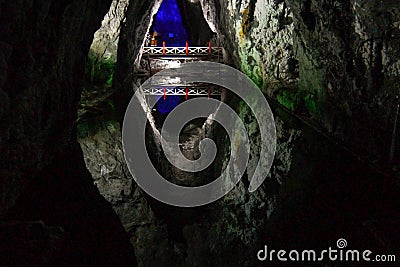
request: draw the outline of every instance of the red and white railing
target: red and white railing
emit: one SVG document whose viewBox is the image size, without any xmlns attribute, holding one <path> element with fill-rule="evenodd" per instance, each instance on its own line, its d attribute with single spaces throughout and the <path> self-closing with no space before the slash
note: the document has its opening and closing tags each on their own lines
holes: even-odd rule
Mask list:
<svg viewBox="0 0 400 267">
<path fill-rule="evenodd" d="M 143 55 L 148 56 L 191 56 L 195 57 L 204 56 L 208 56 L 212 57 L 222 55 L 222 47 L 212 47 L 210 43 L 208 47 L 190 47 L 187 42 L 185 47 L 168 47 L 164 41 L 162 47 L 151 46 L 149 47 L 144 47 L 143 51 Z"/>
<path fill-rule="evenodd" d="M 172 87 L 160 86 L 154 86 L 150 88 L 144 88 L 143 91 L 145 95 L 149 95 L 162 96 L 166 97 L 168 95 L 179 95 L 188 97 L 189 95 L 192 96 L 209 96 L 207 97 L 221 95 L 221 90 L 216 89 L 205 86 L 176 86 Z"/>
</svg>

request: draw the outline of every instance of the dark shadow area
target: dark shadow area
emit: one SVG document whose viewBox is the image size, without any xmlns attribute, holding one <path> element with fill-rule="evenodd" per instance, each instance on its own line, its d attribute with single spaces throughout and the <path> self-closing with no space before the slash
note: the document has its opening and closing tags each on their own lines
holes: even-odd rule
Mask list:
<svg viewBox="0 0 400 267">
<path fill-rule="evenodd" d="M 128 235 L 123 229 L 117 215 L 112 211 L 111 206 L 99 193 L 93 184 L 93 180 L 82 159 L 76 156 L 82 153 L 77 142 L 71 150 L 53 161 L 51 165 L 31 182 L 12 210 L 6 216 L 4 221 L 44 221 L 47 225 L 61 227 L 61 236 L 53 246 L 52 253 L 42 255 L 35 262 L 29 255 L 33 249 L 29 244 L 30 240 L 22 239 L 17 245 L 20 249 L 19 254 L 5 255 L 1 253 L 0 262 L 20 266 L 41 266 L 49 264 L 56 266 L 136 266 L 136 261 L 134 251 L 130 244 Z M 52 241 L 51 237 L 45 234 L 33 236 L 32 240 L 43 240 L 38 244 L 43 247 L 35 248 L 42 253 L 46 246 L 46 240 Z M 6 249 L 19 236 L 8 236 L 9 240 L 2 239 L 0 243 L 0 249 Z"/>
<path fill-rule="evenodd" d="M 279 196 L 276 208 L 266 226 L 260 246 L 268 245 L 269 249 L 302 250 L 311 248 L 319 252 L 330 247 L 337 249 L 336 241 L 341 238 L 347 239 L 348 245 L 347 249 L 370 250 L 377 254 L 397 253 L 396 249 L 399 245 L 400 232 L 392 227 L 397 224 L 400 199 L 390 177 L 376 169 L 372 166 L 360 161 L 344 147 L 330 140 L 288 113 L 278 106 L 273 105 L 274 113 L 295 128 L 303 130 L 302 137 L 298 141 L 293 152 L 293 163 L 287 181 L 279 190 Z M 342 263 L 338 266 L 364 266 L 365 263 Z M 276 260 L 275 264 L 266 262 L 264 266 L 280 266 Z M 298 263 L 299 266 L 311 266 L 307 263 Z"/>
</svg>

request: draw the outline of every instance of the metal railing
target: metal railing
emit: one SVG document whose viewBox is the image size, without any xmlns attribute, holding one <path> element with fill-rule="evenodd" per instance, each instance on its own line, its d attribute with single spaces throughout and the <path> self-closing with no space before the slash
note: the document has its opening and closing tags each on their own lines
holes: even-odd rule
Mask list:
<svg viewBox="0 0 400 267">
<path fill-rule="evenodd" d="M 222 48 L 220 47 L 158 47 L 153 46 L 149 47 L 144 47 L 143 51 L 143 55 L 150 56 L 217 56 L 222 55 Z"/>
<path fill-rule="evenodd" d="M 153 86 L 155 87 L 148 88 L 144 88 L 143 91 L 145 95 L 154 95 L 158 96 L 169 95 L 181 95 L 186 96 L 184 95 L 197 96 L 212 96 L 221 95 L 221 90 L 213 88 L 210 88 L 202 86 L 198 87 L 199 86 L 186 86 L 188 87 L 182 86 L 171 87 Z"/>
</svg>

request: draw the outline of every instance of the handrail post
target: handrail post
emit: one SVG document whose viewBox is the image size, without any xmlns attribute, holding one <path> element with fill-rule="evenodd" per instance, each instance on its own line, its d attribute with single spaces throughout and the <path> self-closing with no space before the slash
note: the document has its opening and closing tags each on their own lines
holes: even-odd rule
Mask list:
<svg viewBox="0 0 400 267">
<path fill-rule="evenodd" d="M 163 48 L 162 53 L 165 57 L 166 53 L 166 43 L 167 42 L 163 41 Z"/>
<path fill-rule="evenodd" d="M 187 40 L 186 42 L 186 56 L 190 55 L 189 54 L 189 44 Z"/>
</svg>

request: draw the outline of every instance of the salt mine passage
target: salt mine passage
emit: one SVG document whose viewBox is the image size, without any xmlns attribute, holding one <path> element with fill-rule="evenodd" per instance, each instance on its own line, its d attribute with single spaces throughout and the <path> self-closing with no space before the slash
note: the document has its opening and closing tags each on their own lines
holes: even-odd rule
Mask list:
<svg viewBox="0 0 400 267">
<path fill-rule="evenodd" d="M 333 266 L 388 266 L 398 266 L 400 242 L 400 119 L 400 7 L 397 1 L 325 0 L 316 1 L 306 0 L 32 0 L 17 1 L 5 0 L 0 2 L 0 164 L 0 266 Z"/>
</svg>

